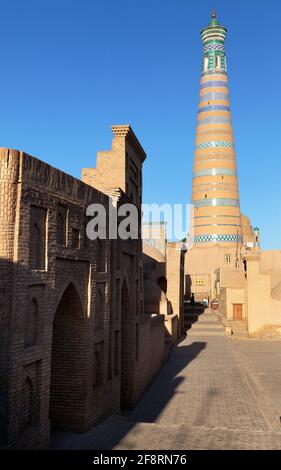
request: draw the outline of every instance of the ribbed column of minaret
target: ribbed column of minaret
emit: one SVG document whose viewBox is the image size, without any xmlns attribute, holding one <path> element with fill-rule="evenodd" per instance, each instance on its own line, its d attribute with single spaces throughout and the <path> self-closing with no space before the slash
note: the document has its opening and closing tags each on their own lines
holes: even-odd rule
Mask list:
<svg viewBox="0 0 281 470">
<path fill-rule="evenodd" d="M 235 150 L 231 116 L 224 44 L 227 29 L 220 25 L 213 10 L 212 18 L 209 26 L 203 29 L 201 33 L 203 45 L 203 60 L 200 87 L 200 91 L 194 162 L 194 169 L 192 189 L 192 202 L 194 206 L 194 214 L 192 222 L 194 234 L 194 243 L 202 245 L 218 243 L 223 244 L 237 244 L 242 242 L 242 235 L 237 172 Z"/>
</svg>

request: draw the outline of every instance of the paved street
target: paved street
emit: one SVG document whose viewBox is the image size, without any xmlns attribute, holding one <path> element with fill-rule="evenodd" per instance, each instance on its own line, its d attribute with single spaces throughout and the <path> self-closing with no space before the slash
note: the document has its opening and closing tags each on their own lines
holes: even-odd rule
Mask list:
<svg viewBox="0 0 281 470">
<path fill-rule="evenodd" d="M 193 327 L 188 334 L 187 338 L 176 347 L 167 362 L 134 411 L 114 416 L 85 434 L 61 433 L 54 433 L 52 439 L 52 448 L 61 449 L 220 449 L 281 449 L 281 341 L 235 340 L 225 337 L 211 313 L 207 311 Z"/>
</svg>

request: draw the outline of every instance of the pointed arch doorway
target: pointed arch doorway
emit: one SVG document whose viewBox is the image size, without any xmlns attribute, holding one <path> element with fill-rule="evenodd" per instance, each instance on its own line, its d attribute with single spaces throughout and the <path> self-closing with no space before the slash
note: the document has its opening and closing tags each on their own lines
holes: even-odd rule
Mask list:
<svg viewBox="0 0 281 470">
<path fill-rule="evenodd" d="M 83 426 L 84 418 L 84 364 L 85 360 L 84 349 L 84 342 L 85 319 L 83 314 L 83 310 L 80 298 L 74 284 L 70 283 L 64 292 L 56 311 L 53 324 L 51 367 L 50 401 L 49 414 L 52 428 L 57 429 L 75 430 Z"/>
</svg>

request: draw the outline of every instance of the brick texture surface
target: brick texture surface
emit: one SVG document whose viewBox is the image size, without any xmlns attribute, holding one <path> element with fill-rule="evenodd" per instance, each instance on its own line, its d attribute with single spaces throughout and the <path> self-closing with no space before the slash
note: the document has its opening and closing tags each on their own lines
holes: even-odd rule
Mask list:
<svg viewBox="0 0 281 470">
<path fill-rule="evenodd" d="M 85 172 L 93 176 L 80 181 L 25 153 L 6 149 L 0 149 L 0 398 L 0 446 L 11 448 L 48 448 L 50 428 L 84 431 L 106 416 L 123 408 L 132 407 L 160 367 L 163 360 L 164 336 L 163 321 L 143 315 L 142 245 L 141 238 L 134 240 L 89 240 L 86 235 L 87 218 L 86 210 L 90 203 L 99 203 L 104 207 L 108 218 L 110 204 L 115 204 L 118 208 L 123 203 L 134 202 L 141 219 L 142 179 L 142 164 L 146 156 L 130 126 L 113 126 L 114 138 L 109 161 L 99 156 L 96 171 L 90 169 Z"/>
</svg>

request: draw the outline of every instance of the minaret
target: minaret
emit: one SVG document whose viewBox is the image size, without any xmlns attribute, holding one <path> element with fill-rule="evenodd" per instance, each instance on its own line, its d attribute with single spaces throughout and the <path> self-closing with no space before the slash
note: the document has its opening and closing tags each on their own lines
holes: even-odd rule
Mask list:
<svg viewBox="0 0 281 470">
<path fill-rule="evenodd" d="M 220 25 L 213 10 L 211 20 L 208 26 L 202 30 L 201 35 L 203 46 L 203 55 L 198 115 L 194 161 L 194 168 L 192 190 L 192 202 L 194 206 L 194 214 L 192 222 L 194 229 L 194 246 L 207 246 L 218 244 L 226 247 L 236 245 L 238 250 L 242 242 L 242 235 L 236 160 L 229 97 L 225 48 L 226 28 Z"/>
</svg>

